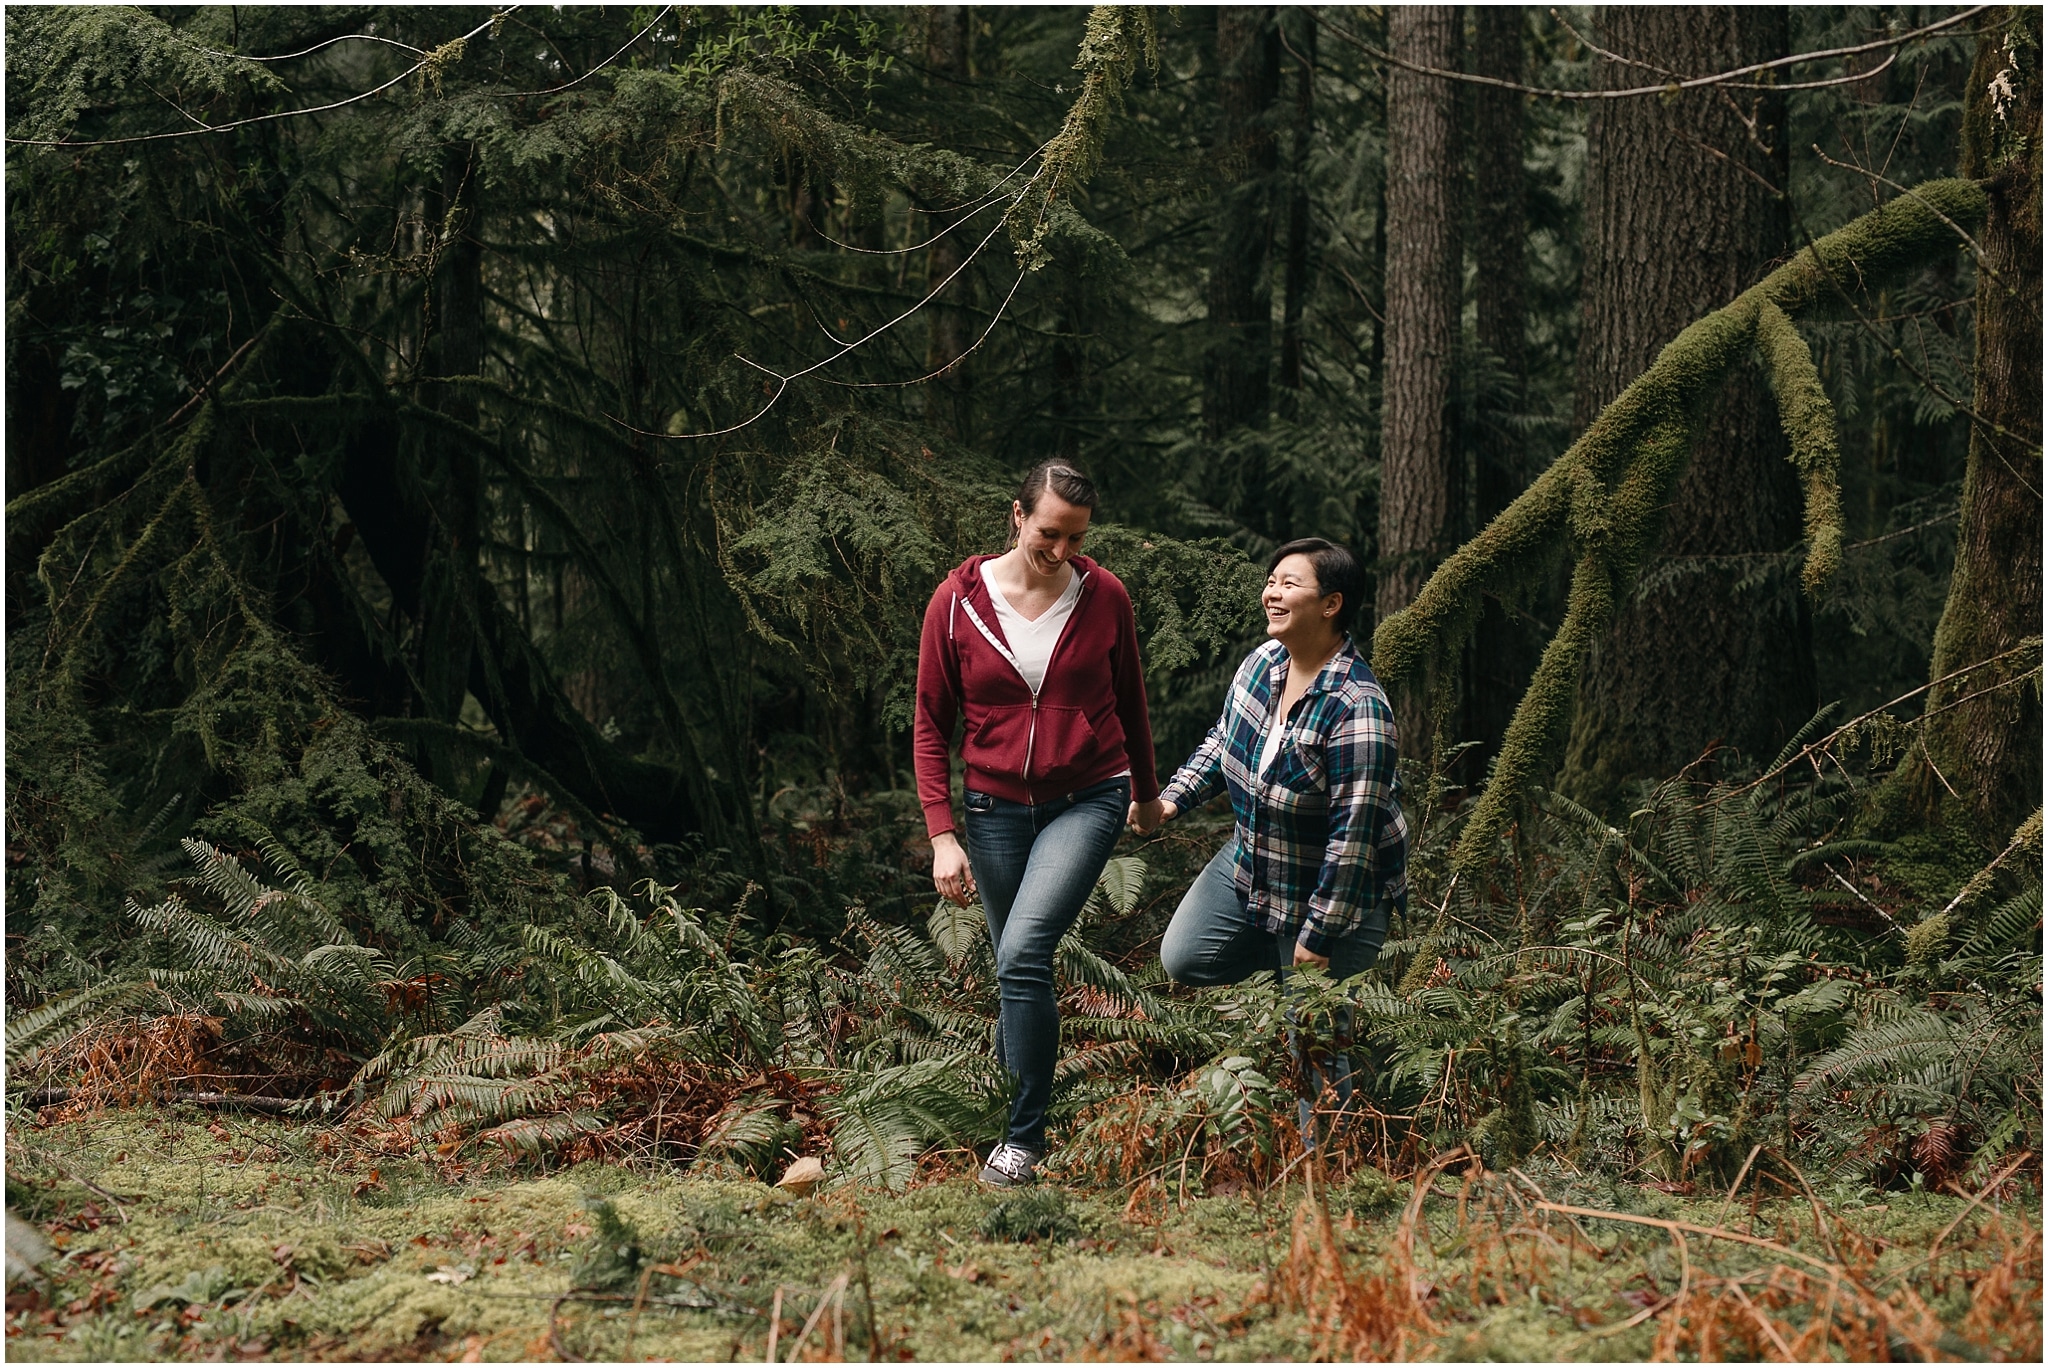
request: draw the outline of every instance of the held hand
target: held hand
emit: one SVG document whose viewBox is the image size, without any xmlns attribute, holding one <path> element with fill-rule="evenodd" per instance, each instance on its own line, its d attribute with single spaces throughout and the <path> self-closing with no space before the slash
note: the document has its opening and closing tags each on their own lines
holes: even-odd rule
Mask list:
<svg viewBox="0 0 2048 1368">
<path fill-rule="evenodd" d="M 1304 945 L 1297 942 L 1294 948 L 1294 957 L 1293 961 L 1296 966 L 1313 965 L 1324 968 L 1329 966 L 1330 960 L 1327 955 L 1320 955 L 1307 949 Z"/>
<path fill-rule="evenodd" d="M 976 893 L 975 883 L 968 859 L 957 838 L 948 831 L 933 838 L 933 878 L 936 889 L 940 896 L 962 907 L 967 907 Z"/>
<path fill-rule="evenodd" d="M 1138 835 L 1146 835 L 1155 830 L 1178 810 L 1171 804 L 1159 799 L 1155 799 L 1148 802 L 1131 802 L 1127 814 L 1127 826 Z"/>
</svg>

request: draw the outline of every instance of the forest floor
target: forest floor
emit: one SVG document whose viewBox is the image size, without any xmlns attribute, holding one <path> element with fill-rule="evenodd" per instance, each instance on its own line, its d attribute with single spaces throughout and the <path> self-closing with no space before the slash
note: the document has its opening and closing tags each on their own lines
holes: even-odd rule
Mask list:
<svg viewBox="0 0 2048 1368">
<path fill-rule="evenodd" d="M 828 1185 L 802 1197 L 769 1186 L 590 1163 L 547 1175 L 480 1172 L 406 1156 L 392 1133 L 181 1109 L 110 1111 L 68 1119 L 24 1113 L 7 1137 L 8 1206 L 52 1246 L 35 1278 L 9 1282 L 8 1360 L 239 1359 L 553 1360 L 878 1358 L 931 1360 L 1433 1358 L 1492 1359 L 2039 1357 L 2041 1232 L 2038 1197 L 1890 1194 L 1826 1211 L 1806 1198 L 1691 1199 L 1586 1176 L 1539 1161 L 1508 1180 L 1445 1171 L 1418 1202 L 1413 1187 L 1367 1170 L 1313 1201 L 1299 1180 L 1273 1192 L 1187 1198 L 1156 1184 L 1104 1191 L 1046 1185 L 1021 1196 L 981 1188 L 965 1154 L 937 1159 L 906 1192 Z M 1536 1207 L 1538 1187 L 1552 1204 L 1605 1210 L 1598 1218 Z M 37 1237 L 10 1218 L 10 1258 Z M 1736 1232 L 1709 1240 L 1688 1225 Z"/>
</svg>

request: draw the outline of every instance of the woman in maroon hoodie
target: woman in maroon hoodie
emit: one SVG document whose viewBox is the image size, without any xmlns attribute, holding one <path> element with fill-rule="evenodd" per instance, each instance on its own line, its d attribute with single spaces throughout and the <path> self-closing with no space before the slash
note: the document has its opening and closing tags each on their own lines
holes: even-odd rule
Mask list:
<svg viewBox="0 0 2048 1368">
<path fill-rule="evenodd" d="M 1001 556 L 973 556 L 948 576 L 926 610 L 920 651 L 914 732 L 915 769 L 934 856 L 934 880 L 940 894 L 963 907 L 979 891 L 995 949 L 1001 1005 L 997 1055 L 1017 1081 L 1008 1132 L 981 1172 L 983 1182 L 1007 1187 L 1028 1181 L 1045 1153 L 1045 1120 L 1059 1040 L 1053 954 L 1098 879 L 1127 816 L 1143 831 L 1159 822 L 1159 793 L 1132 607 L 1118 579 L 1078 552 L 1097 500 L 1092 482 L 1068 464 L 1045 461 L 1026 476 L 1011 510 L 1015 544 Z M 950 786 L 952 736 L 964 719 L 965 850 L 956 834 Z"/>
</svg>

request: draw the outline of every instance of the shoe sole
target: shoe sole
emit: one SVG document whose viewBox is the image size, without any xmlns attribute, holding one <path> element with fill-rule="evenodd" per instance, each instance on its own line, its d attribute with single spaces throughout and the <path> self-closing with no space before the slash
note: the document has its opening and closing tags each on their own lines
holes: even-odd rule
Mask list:
<svg viewBox="0 0 2048 1368">
<path fill-rule="evenodd" d="M 1035 1175 L 1028 1175 L 1022 1179 L 1014 1178 L 995 1170 L 984 1168 L 979 1176 L 979 1181 L 985 1185 L 1002 1188 L 1010 1188 L 1028 1185 L 1034 1180 Z"/>
</svg>

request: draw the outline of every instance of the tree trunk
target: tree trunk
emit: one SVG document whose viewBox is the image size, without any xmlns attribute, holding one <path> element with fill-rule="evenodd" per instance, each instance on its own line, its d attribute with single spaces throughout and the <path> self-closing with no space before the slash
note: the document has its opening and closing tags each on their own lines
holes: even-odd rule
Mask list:
<svg viewBox="0 0 2048 1368">
<path fill-rule="evenodd" d="M 485 650 L 470 652 L 467 681 L 507 745 L 596 812 L 614 815 L 652 841 L 672 841 L 705 828 L 704 807 L 685 770 L 631 757 L 610 741 L 567 698 L 542 657 L 495 588 L 476 575 L 472 581 L 473 599 L 456 610 Z M 360 425 L 345 438 L 343 467 L 336 491 L 399 612 L 416 618 L 424 613 L 427 568 L 435 527 L 433 514 L 403 473 L 398 424 L 373 420 Z M 329 584 L 318 597 L 327 614 L 317 638 L 323 666 L 341 676 L 351 691 L 369 703 L 373 715 L 385 716 L 405 682 L 350 618 L 354 611 L 347 595 Z M 452 748 L 451 755 L 466 759 L 474 751 Z"/>
<path fill-rule="evenodd" d="M 964 366 L 955 365 L 975 343 L 975 319 L 969 308 L 972 270 L 960 271 L 972 247 L 971 227 L 958 229 L 936 240 L 928 252 L 927 291 L 937 290 L 951 278 L 930 308 L 931 320 L 926 362 L 928 371 L 948 370 L 931 384 L 932 408 L 941 428 L 963 442 L 971 437 L 971 382 Z M 926 9 L 926 63 L 934 82 L 965 88 L 971 75 L 972 10 L 967 6 L 933 6 Z M 944 206 L 926 215 L 927 230 L 934 235 L 958 221 L 959 214 Z"/>
<path fill-rule="evenodd" d="M 1299 19 L 1289 45 L 1289 63 L 1295 90 L 1294 117 L 1289 154 L 1289 198 L 1284 266 L 1284 294 L 1278 370 L 1278 412 L 1290 422 L 1298 416 L 1302 380 L 1303 314 L 1310 276 L 1309 250 L 1311 203 L 1307 168 L 1314 131 L 1314 93 L 1318 23 L 1314 7 L 1303 7 L 1295 12 Z"/>
<path fill-rule="evenodd" d="M 1795 547 L 1802 533 L 1800 492 L 1766 383 L 1754 372 L 1737 376 L 1710 406 L 1710 415 L 1667 514 L 1660 562 L 1647 567 L 1645 591 L 1619 606 L 1613 627 L 1595 647 L 1582 679 L 1562 789 L 1595 807 L 1609 806 L 1629 780 L 1672 774 L 1718 743 L 1767 761 L 1811 715 L 1817 700 L 1809 613 L 1790 565 L 1758 574 L 1761 558 Z M 1608 102 L 1596 111 L 1589 137 L 1584 321 L 1578 352 L 1577 417 L 1582 428 L 1690 322 L 1732 300 L 1786 250 L 1788 160 L 1783 95 L 1707 88 L 1679 95 Z M 1783 7 L 1614 7 L 1601 11 L 1602 46 L 1661 71 L 1700 75 L 1786 55 L 1789 23 Z M 1645 66 L 1602 60 L 1597 74 L 1605 87 L 1644 84 Z"/>
<path fill-rule="evenodd" d="M 1388 72 L 1384 374 L 1382 393 L 1382 463 L 1378 531 L 1377 612 L 1381 619 L 1408 605 L 1455 538 L 1452 368 L 1459 338 L 1462 259 L 1457 94 L 1454 82 L 1391 67 Z M 1389 51 L 1409 63 L 1444 70 L 1458 69 L 1463 14 L 1458 7 L 1414 6 L 1389 10 Z M 1397 699 L 1402 737 L 1410 755 L 1428 747 L 1433 720 L 1424 697 Z"/>
<path fill-rule="evenodd" d="M 1473 437 L 1475 466 L 1475 526 L 1484 527 L 1527 485 L 1529 465 L 1518 420 L 1526 411 L 1526 180 L 1524 167 L 1525 97 L 1512 91 L 1480 86 L 1473 91 L 1474 260 L 1478 350 L 1482 361 L 1476 407 L 1478 428 Z M 1496 600 L 1482 607 L 1466 672 L 1466 713 L 1461 739 L 1480 743 L 1465 763 L 1468 774 L 1478 775 L 1497 749 L 1541 652 L 1542 640 L 1525 619 L 1512 618 Z M 1511 82 L 1524 82 L 1524 15 L 1520 6 L 1474 6 L 1475 73 Z"/>
<path fill-rule="evenodd" d="M 1272 197 L 1279 150 L 1270 119 L 1279 91 L 1279 49 L 1273 6 L 1222 7 L 1215 10 L 1219 108 L 1215 154 L 1220 187 L 1219 227 L 1209 281 L 1208 306 L 1211 341 L 1204 369 L 1203 413 L 1205 434 L 1214 442 L 1241 425 L 1262 423 L 1267 414 L 1272 337 L 1268 261 L 1273 231 Z"/>
<path fill-rule="evenodd" d="M 2039 666 L 2041 652 L 2015 649 L 2042 631 L 2042 350 L 2041 11 L 2016 7 L 1985 29 L 1970 79 L 1962 173 L 1991 181 L 1991 211 L 1978 239 L 1983 251 L 1976 293 L 1975 424 L 1965 469 L 1956 559 L 1948 597 L 1934 640 L 1931 679 L 1959 676 L 1929 690 L 1924 754 L 1910 766 L 1922 813 L 1932 817 L 1954 794 L 1981 840 L 1998 847 L 2040 802 L 2041 720 L 2038 686 L 2004 683 Z M 1968 668 L 2002 656 L 2007 658 L 1982 670 Z"/>
<path fill-rule="evenodd" d="M 417 639 L 419 678 L 427 717 L 450 725 L 460 720 L 468 683 L 474 634 L 469 612 L 480 570 L 482 494 L 478 457 L 466 445 L 445 437 L 426 437 L 422 462 L 432 519 L 425 555 Z M 436 276 L 428 296 L 426 336 L 430 376 L 473 376 L 481 373 L 483 353 L 482 247 L 476 224 L 481 176 L 479 148 L 464 142 L 447 150 L 439 196 L 440 223 L 446 225 Z M 422 748 L 423 769 L 436 784 L 460 799 L 471 758 L 430 742 Z M 473 392 L 457 387 L 430 386 L 427 402 L 469 427 L 477 424 L 478 406 Z"/>
</svg>

